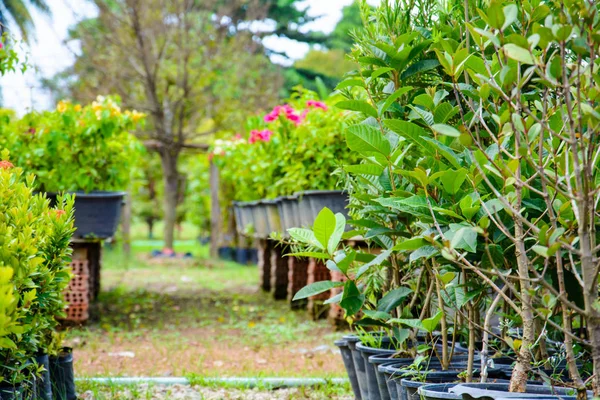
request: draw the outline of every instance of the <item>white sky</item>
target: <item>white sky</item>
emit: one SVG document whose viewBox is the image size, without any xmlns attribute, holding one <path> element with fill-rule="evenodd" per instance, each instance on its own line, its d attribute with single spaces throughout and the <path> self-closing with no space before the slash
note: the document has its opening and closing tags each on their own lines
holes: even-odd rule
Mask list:
<svg viewBox="0 0 600 400">
<path fill-rule="evenodd" d="M 24 74 L 18 73 L 9 73 L 0 78 L 0 85 L 2 89 L 3 107 L 15 109 L 21 114 L 33 108 L 37 110 L 52 108 L 51 97 L 40 85 L 40 77 L 48 78 L 72 64 L 74 60 L 74 55 L 78 50 L 75 44 L 71 43 L 69 48 L 64 42 L 69 28 L 82 18 L 93 16 L 96 12 L 95 6 L 84 0 L 49 0 L 52 11 L 52 17 L 45 16 L 32 9 L 32 12 L 36 29 L 34 39 L 28 51 L 29 62 L 33 67 Z M 350 4 L 353 0 L 305 0 L 300 3 L 301 8 L 309 7 L 309 16 L 323 16 L 306 27 L 311 30 L 329 33 L 341 17 L 341 11 L 343 7 Z M 285 52 L 290 58 L 297 59 L 302 58 L 310 48 L 307 44 L 274 37 L 266 37 L 264 43 L 270 49 L 280 52 Z"/>
</svg>

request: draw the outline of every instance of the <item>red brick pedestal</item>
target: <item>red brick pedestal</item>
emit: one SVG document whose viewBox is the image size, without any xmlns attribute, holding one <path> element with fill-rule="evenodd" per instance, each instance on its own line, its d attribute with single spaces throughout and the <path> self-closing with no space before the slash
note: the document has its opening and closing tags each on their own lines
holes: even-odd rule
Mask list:
<svg viewBox="0 0 600 400">
<path fill-rule="evenodd" d="M 258 258 L 259 280 L 259 284 L 262 290 L 269 292 L 271 289 L 271 250 L 273 245 L 272 241 L 264 239 L 258 240 Z"/>
<path fill-rule="evenodd" d="M 310 297 L 308 303 L 308 309 L 309 313 L 314 320 L 326 317 L 329 309 L 329 305 L 324 305 L 323 302 L 330 298 L 330 292 L 326 292 Z M 330 271 L 326 267 L 323 261 L 312 258 L 310 257 L 308 265 L 308 275 L 307 284 L 311 284 L 315 282 L 330 280 Z"/>
<path fill-rule="evenodd" d="M 304 258 L 288 257 L 288 282 L 287 295 L 288 301 L 292 309 L 302 309 L 307 307 L 307 299 L 292 301 L 295 294 L 301 289 L 307 285 L 308 273 L 308 267 L 309 261 Z"/>
<path fill-rule="evenodd" d="M 287 298 L 288 282 L 288 261 L 284 255 L 286 251 L 284 246 L 280 244 L 274 244 L 271 249 L 270 264 L 271 268 L 270 277 L 270 286 L 271 292 L 275 300 L 283 300 Z"/>
</svg>

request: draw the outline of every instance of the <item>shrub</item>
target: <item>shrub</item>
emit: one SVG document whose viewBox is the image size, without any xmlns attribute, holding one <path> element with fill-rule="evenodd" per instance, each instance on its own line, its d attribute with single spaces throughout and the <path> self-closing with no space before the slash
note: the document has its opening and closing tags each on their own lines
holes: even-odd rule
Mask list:
<svg viewBox="0 0 600 400">
<path fill-rule="evenodd" d="M 130 172 L 143 148 L 130 132 L 143 121 L 144 115 L 135 111 L 121 111 L 117 98 L 99 96 L 96 101 L 83 107 L 69 102 L 59 102 L 55 110 L 42 113 L 30 113 L 10 125 L 11 135 L 5 137 L 3 145 L 9 149 L 13 155 L 13 162 L 27 171 L 36 175 L 36 186 L 38 190 L 48 192 L 79 191 L 89 192 L 95 190 L 100 191 L 123 190 L 127 188 L 130 177 Z"/>
<path fill-rule="evenodd" d="M 13 167 L 8 160 L 8 153 L 5 149 L 0 162 L 0 383 L 19 384 L 27 378 L 33 367 L 32 358 L 39 351 L 45 351 L 50 347 L 58 317 L 64 316 L 65 303 L 62 294 L 70 279 L 69 260 L 70 252 L 69 243 L 73 231 L 73 197 L 60 197 L 56 207 L 50 207 L 49 202 L 42 194 L 34 195 L 34 175 L 25 176 L 22 169 Z"/>
<path fill-rule="evenodd" d="M 333 174 L 341 165 L 354 162 L 355 155 L 347 151 L 342 135 L 344 119 L 341 112 L 331 107 L 332 99 L 326 102 L 318 100 L 315 93 L 299 89 L 296 93 L 286 104 L 274 107 L 272 111 L 263 116 L 250 117 L 247 122 L 248 137 L 238 135 L 230 140 L 217 140 L 213 147 L 214 161 L 220 169 L 223 184 L 231 187 L 233 200 L 246 201 L 292 194 L 297 191 L 315 189 L 335 189 L 339 177 Z"/>
</svg>

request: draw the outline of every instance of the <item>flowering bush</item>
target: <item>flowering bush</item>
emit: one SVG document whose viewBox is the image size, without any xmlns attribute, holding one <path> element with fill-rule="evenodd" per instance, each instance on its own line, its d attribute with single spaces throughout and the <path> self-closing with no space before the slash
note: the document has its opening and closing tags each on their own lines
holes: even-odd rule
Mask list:
<svg viewBox="0 0 600 400">
<path fill-rule="evenodd" d="M 65 304 L 62 294 L 70 279 L 68 262 L 70 255 L 69 241 L 73 233 L 73 197 L 59 198 L 57 208 L 50 207 L 49 202 L 42 194 L 34 195 L 34 175 L 24 176 L 22 168 L 14 168 L 5 149 L 0 162 L 0 383 L 18 384 L 27 378 L 34 366 L 32 359 L 38 351 L 46 351 L 51 344 L 54 330 L 57 324 L 56 318 L 64 315 Z"/>
<path fill-rule="evenodd" d="M 212 151 L 215 162 L 220 167 L 222 183 L 233 188 L 231 192 L 232 200 L 246 201 L 264 198 L 272 198 L 302 190 L 319 189 L 335 189 L 338 178 L 331 174 L 344 164 L 354 163 L 356 156 L 347 150 L 342 133 L 343 127 L 343 116 L 340 111 L 330 107 L 324 102 L 317 99 L 315 93 L 300 89 L 286 104 L 276 106 L 264 116 L 254 116 L 247 120 L 248 139 L 238 134 L 232 139 L 215 141 Z"/>
<path fill-rule="evenodd" d="M 134 111 L 122 111 L 116 98 L 99 96 L 92 104 L 84 106 L 64 101 L 59 102 L 55 111 L 27 114 L 20 120 L 12 122 L 9 128 L 10 134 L 3 137 L 4 143 L 0 143 L 11 150 L 16 165 L 37 176 L 37 188 L 42 191 L 54 192 L 67 191 L 118 190 L 126 188 L 130 177 L 130 171 L 142 148 L 138 141 L 130 133 L 144 118 L 144 114 Z"/>
</svg>

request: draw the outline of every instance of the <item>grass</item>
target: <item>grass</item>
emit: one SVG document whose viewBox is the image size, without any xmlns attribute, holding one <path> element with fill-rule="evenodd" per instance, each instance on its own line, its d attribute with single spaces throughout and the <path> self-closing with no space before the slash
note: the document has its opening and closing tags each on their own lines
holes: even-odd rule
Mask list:
<svg viewBox="0 0 600 400">
<path fill-rule="evenodd" d="M 207 248 L 189 240 L 176 242 L 176 251 L 191 252 L 195 257 L 190 260 L 151 260 L 145 254 L 156 248 L 153 242 L 139 240 L 132 243 L 133 257 L 126 263 L 119 248 L 105 248 L 103 257 L 102 292 L 92 311 L 95 316 L 85 327 L 72 328 L 67 335 L 67 342 L 75 348 L 76 372 L 80 377 L 93 376 L 193 376 L 197 378 L 232 376 L 247 377 L 343 377 L 345 373 L 333 341 L 340 336 L 326 321 L 311 321 L 305 312 L 292 312 L 285 301 L 275 301 L 268 295 L 258 290 L 258 272 L 256 267 L 207 259 Z"/>
</svg>

